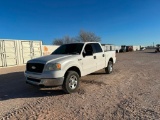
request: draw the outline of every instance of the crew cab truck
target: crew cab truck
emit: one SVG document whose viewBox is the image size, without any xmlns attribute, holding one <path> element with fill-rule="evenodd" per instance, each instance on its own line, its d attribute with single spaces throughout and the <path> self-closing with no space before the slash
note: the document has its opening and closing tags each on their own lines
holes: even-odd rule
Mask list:
<svg viewBox="0 0 160 120">
<path fill-rule="evenodd" d="M 115 51 L 110 51 L 104 52 L 100 43 L 98 42 L 86 42 L 82 43 L 74 43 L 66 44 L 62 45 L 58 48 L 50 55 L 45 56 L 33 59 L 28 61 L 26 65 L 25 78 L 26 76 L 26 83 L 39 86 L 42 87 L 47 87 L 62 86 L 63 90 L 67 93 L 71 93 L 76 91 L 79 85 L 79 83 L 80 77 L 84 76 L 104 68 L 106 73 L 108 74 L 112 73 L 113 69 L 113 65 L 116 61 L 116 55 Z"/>
</svg>

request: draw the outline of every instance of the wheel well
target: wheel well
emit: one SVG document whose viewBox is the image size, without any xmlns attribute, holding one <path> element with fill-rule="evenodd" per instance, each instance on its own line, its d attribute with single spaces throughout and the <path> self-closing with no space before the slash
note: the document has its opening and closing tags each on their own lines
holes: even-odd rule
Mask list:
<svg viewBox="0 0 160 120">
<path fill-rule="evenodd" d="M 113 58 L 111 58 L 110 57 L 109 61 L 112 61 L 113 64 Z"/>
<path fill-rule="evenodd" d="M 81 73 L 78 67 L 74 66 L 72 67 L 70 67 L 66 72 L 64 76 L 66 76 L 67 71 L 74 71 L 78 73 L 79 77 L 81 77 Z"/>
</svg>

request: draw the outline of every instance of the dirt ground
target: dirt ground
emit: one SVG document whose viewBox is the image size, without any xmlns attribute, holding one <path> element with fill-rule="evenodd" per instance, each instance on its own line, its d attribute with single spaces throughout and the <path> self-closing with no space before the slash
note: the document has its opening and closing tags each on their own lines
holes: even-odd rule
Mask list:
<svg viewBox="0 0 160 120">
<path fill-rule="evenodd" d="M 36 120 L 34 119 L 42 120 L 46 119 L 63 120 L 86 120 L 90 119 L 97 120 L 111 120 L 132 119 L 145 120 L 152 119 L 156 120 L 160 119 L 160 53 L 154 53 L 154 50 L 144 50 L 146 51 L 141 51 L 126 53 L 121 53 L 117 54 L 117 62 L 114 67 L 114 72 L 108 75 L 104 73 L 104 70 L 102 70 L 81 78 L 80 86 L 79 90 L 75 93 L 71 94 L 64 94 L 60 87 L 56 88 L 45 88 L 41 89 L 25 84 L 25 80 L 23 72 L 26 66 L 13 67 L 7 68 L 0 68 L 0 120 L 6 119 L 11 120 L 17 119 L 26 120 Z"/>
</svg>

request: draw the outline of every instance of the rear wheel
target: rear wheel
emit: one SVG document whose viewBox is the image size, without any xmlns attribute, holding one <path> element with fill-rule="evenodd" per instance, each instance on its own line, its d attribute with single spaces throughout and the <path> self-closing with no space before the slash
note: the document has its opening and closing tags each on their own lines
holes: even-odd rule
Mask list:
<svg viewBox="0 0 160 120">
<path fill-rule="evenodd" d="M 69 71 L 66 73 L 66 77 L 65 75 L 64 81 L 62 87 L 65 92 L 69 94 L 69 93 L 73 93 L 74 92 L 78 89 L 79 85 L 79 76 L 77 72 L 73 71 Z"/>
<path fill-rule="evenodd" d="M 110 61 L 109 60 L 108 65 L 105 69 L 105 72 L 108 74 L 112 73 L 113 69 L 113 63 L 114 62 Z"/>
</svg>

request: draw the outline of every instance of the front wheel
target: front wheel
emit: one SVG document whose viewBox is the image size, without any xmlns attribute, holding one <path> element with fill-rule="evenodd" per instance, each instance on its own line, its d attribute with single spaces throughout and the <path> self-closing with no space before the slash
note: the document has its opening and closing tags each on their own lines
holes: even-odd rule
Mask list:
<svg viewBox="0 0 160 120">
<path fill-rule="evenodd" d="M 66 92 L 68 94 L 75 92 L 78 88 L 79 86 L 79 76 L 77 72 L 73 71 L 68 71 L 66 74 L 65 79 L 64 77 L 64 81 L 62 87 L 65 93 Z"/>
<path fill-rule="evenodd" d="M 109 60 L 108 65 L 105 69 L 105 72 L 108 74 L 112 73 L 113 69 L 113 63 L 114 62 L 110 61 Z"/>
</svg>

